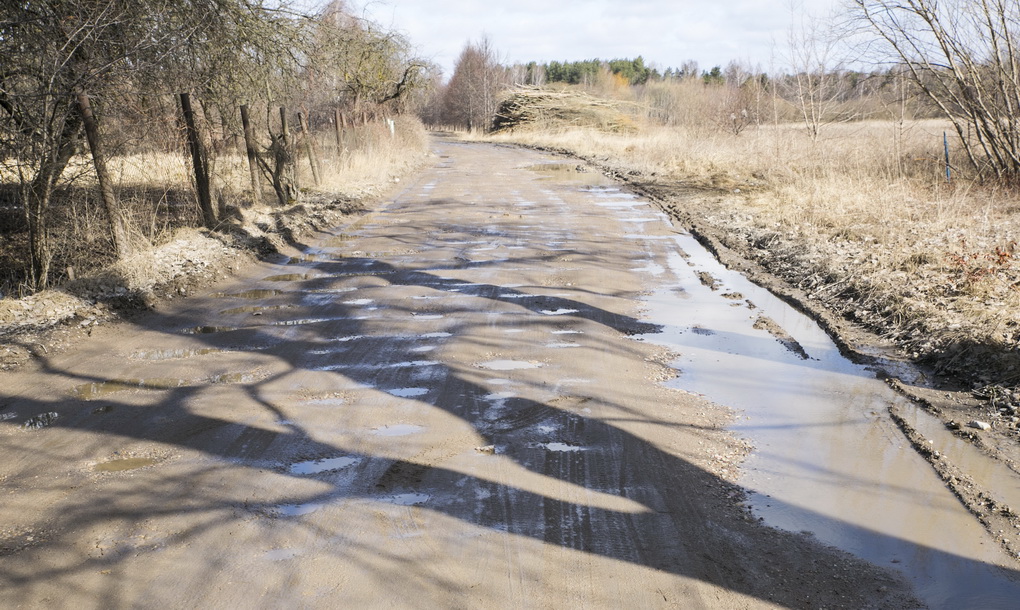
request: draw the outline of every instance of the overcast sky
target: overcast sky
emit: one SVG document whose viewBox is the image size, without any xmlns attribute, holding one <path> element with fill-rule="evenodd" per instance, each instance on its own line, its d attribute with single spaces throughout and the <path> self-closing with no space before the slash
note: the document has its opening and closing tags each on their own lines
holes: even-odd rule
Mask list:
<svg viewBox="0 0 1020 610">
<path fill-rule="evenodd" d="M 792 18 L 789 0 L 359 0 L 369 16 L 382 25 L 405 33 L 422 56 L 439 64 L 448 78 L 456 59 L 467 41 L 480 39 L 485 33 L 506 63 L 536 61 L 631 58 L 640 55 L 661 69 L 675 67 L 690 59 L 697 61 L 701 71 L 736 60 L 766 69 L 779 64 Z M 809 12 L 825 13 L 839 4 L 840 0 L 797 0 Z"/>
</svg>

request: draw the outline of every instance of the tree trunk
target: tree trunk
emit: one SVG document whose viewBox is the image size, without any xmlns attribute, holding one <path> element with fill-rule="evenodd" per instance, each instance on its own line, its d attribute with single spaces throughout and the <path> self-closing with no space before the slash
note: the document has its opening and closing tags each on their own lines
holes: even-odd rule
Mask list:
<svg viewBox="0 0 1020 610">
<path fill-rule="evenodd" d="M 218 223 L 212 203 L 209 173 L 206 152 L 202 144 L 191 103 L 190 94 L 186 93 L 180 93 L 180 101 L 187 131 L 188 144 L 191 152 L 196 181 L 196 188 L 204 223 L 207 228 L 214 229 Z"/>
<path fill-rule="evenodd" d="M 49 209 L 55 184 L 77 148 L 81 118 L 80 113 L 68 112 L 60 133 L 52 136 L 50 152 L 40 162 L 38 171 L 33 180 L 22 187 L 22 197 L 25 207 L 26 222 L 29 229 L 30 276 L 34 290 L 41 290 L 47 287 L 52 256 L 48 233 L 49 225 Z"/>
<path fill-rule="evenodd" d="M 114 192 L 111 178 L 107 169 L 105 152 L 103 148 L 97 121 L 93 112 L 88 96 L 82 92 L 76 92 L 76 101 L 82 120 L 97 177 L 101 199 L 107 214 L 116 253 L 118 259 L 122 259 L 130 255 L 132 248 L 126 215 L 121 208 Z"/>
</svg>

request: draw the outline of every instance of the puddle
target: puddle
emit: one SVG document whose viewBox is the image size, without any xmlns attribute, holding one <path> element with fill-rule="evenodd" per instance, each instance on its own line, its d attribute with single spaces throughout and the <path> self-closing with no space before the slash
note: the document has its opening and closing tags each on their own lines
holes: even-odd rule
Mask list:
<svg viewBox="0 0 1020 610">
<path fill-rule="evenodd" d="M 729 427 L 756 447 L 743 464 L 740 483 L 749 490 L 750 509 L 767 524 L 787 531 L 812 533 L 818 540 L 904 574 L 931 607 L 1012 607 L 1020 591 L 1020 583 L 1013 582 L 996 566 L 1013 564 L 913 448 L 889 416 L 890 404 L 907 413 L 911 404 L 875 377 L 874 372 L 845 360 L 827 335 L 814 322 L 742 276 L 723 267 L 689 235 L 679 235 L 665 258 L 679 285 L 663 285 L 646 300 L 648 321 L 662 325 L 662 333 L 642 336 L 645 341 L 669 347 L 683 356 L 673 364 L 683 374 L 666 385 L 707 397 L 712 402 L 740 410 L 742 416 Z M 1008 477 L 997 486 L 1015 490 L 1016 475 L 989 471 L 985 477 Z M 738 293 L 760 308 L 754 311 L 725 297 Z M 944 447 L 947 455 L 953 450 L 944 434 L 938 434 Z M 710 288 L 698 278 L 707 274 L 715 280 Z M 686 291 L 683 299 L 676 297 L 678 287 Z"/>
<path fill-rule="evenodd" d="M 360 299 L 356 299 L 344 301 L 343 302 L 344 305 L 352 305 L 357 306 L 368 305 L 374 303 L 374 299 L 364 298 Z"/>
<path fill-rule="evenodd" d="M 579 310 L 575 309 L 561 308 L 554 310 L 541 310 L 540 314 L 541 313 L 545 315 L 554 316 L 565 315 L 569 314 L 578 313 Z"/>
<path fill-rule="evenodd" d="M 173 378 L 119 379 L 81 384 L 72 388 L 71 393 L 74 397 L 84 400 L 91 400 L 121 392 L 137 390 L 153 390 L 158 391 L 178 388 L 206 383 L 213 384 L 224 384 L 247 383 L 259 380 L 263 375 L 247 372 L 245 373 L 226 373 L 199 380 L 189 380 Z"/>
<path fill-rule="evenodd" d="M 562 349 L 582 347 L 582 345 L 577 343 L 565 342 L 552 342 L 550 343 L 546 343 L 544 347 L 552 349 Z"/>
<path fill-rule="evenodd" d="M 265 559 L 272 561 L 284 561 L 296 558 L 301 555 L 300 551 L 293 549 L 274 549 L 266 552 L 264 555 Z"/>
<path fill-rule="evenodd" d="M 291 504 L 279 505 L 273 508 L 272 512 L 278 516 L 285 517 L 295 517 L 310 514 L 317 511 L 324 506 L 320 503 L 307 503 L 303 504 Z"/>
<path fill-rule="evenodd" d="M 559 442 L 537 444 L 538 447 L 543 447 L 550 451 L 559 452 L 578 452 L 585 449 L 582 447 Z"/>
<path fill-rule="evenodd" d="M 134 379 L 112 380 L 82 384 L 74 387 L 71 392 L 74 397 L 84 400 L 91 400 L 116 393 L 140 389 L 147 390 L 163 390 L 184 387 L 188 382 L 182 379 L 162 378 L 151 378 L 149 379 Z"/>
<path fill-rule="evenodd" d="M 119 472 L 144 468 L 156 464 L 157 460 L 153 458 L 145 458 L 140 457 L 136 458 L 124 458 L 111 460 L 94 465 L 93 470 L 99 472 Z"/>
<path fill-rule="evenodd" d="M 379 436 L 390 437 L 406 436 L 419 433 L 423 431 L 425 427 L 408 424 L 394 424 L 396 425 L 384 426 L 372 429 L 372 434 Z"/>
<path fill-rule="evenodd" d="M 220 298 L 262 299 L 264 299 L 286 293 L 284 291 L 272 289 L 259 289 L 257 290 L 251 290 L 233 293 L 218 293 L 212 296 Z"/>
<path fill-rule="evenodd" d="M 134 352 L 130 357 L 133 359 L 155 361 L 183 359 L 211 354 L 223 353 L 225 350 L 217 348 L 198 348 L 196 349 L 176 349 L 154 350 L 146 350 Z"/>
<path fill-rule="evenodd" d="M 362 458 L 350 456 L 340 456 L 342 457 L 328 458 L 301 462 L 290 465 L 288 470 L 291 474 L 302 475 L 318 474 L 343 469 L 361 462 Z"/>
<path fill-rule="evenodd" d="M 218 312 L 223 315 L 229 315 L 245 313 L 259 313 L 276 310 L 292 308 L 292 305 L 276 305 L 274 306 L 245 306 L 226 309 Z"/>
<path fill-rule="evenodd" d="M 412 313 L 411 316 L 418 320 L 432 320 L 441 319 L 445 317 L 441 314 L 422 314 Z"/>
<path fill-rule="evenodd" d="M 426 503 L 431 497 L 429 494 L 419 493 L 403 493 L 381 498 L 382 501 L 403 506 L 416 506 Z"/>
<path fill-rule="evenodd" d="M 939 452 L 943 458 L 958 467 L 999 504 L 1005 504 L 1015 511 L 1020 509 L 1020 477 L 1004 464 L 983 454 L 970 442 L 954 435 L 947 429 L 941 420 L 928 413 L 914 403 L 907 403 L 897 407 L 898 414 L 915 430 L 927 439 L 932 449 Z"/>
<path fill-rule="evenodd" d="M 584 334 L 583 331 L 577 330 L 556 330 L 551 332 L 551 334 L 558 335 Z"/>
<path fill-rule="evenodd" d="M 509 360 L 493 360 L 476 364 L 477 367 L 489 370 L 506 371 L 513 370 L 534 369 L 543 366 L 541 363 L 525 361 Z"/>
<path fill-rule="evenodd" d="M 313 279 L 317 276 L 310 274 L 303 274 L 291 273 L 289 274 L 278 274 L 262 278 L 262 281 L 275 282 L 284 282 L 299 281 Z"/>
<path fill-rule="evenodd" d="M 394 396 L 405 398 L 410 398 L 422 396 L 426 394 L 430 391 L 428 388 L 412 387 L 400 388 L 385 390 L 388 393 Z"/>
<path fill-rule="evenodd" d="M 35 430 L 44 428 L 49 426 L 60 417 L 57 412 L 46 412 L 32 417 L 24 422 L 21 427 L 26 430 Z"/>
<path fill-rule="evenodd" d="M 184 334 L 211 334 L 241 330 L 242 327 L 214 326 L 200 326 L 186 329 L 180 331 Z"/>
<path fill-rule="evenodd" d="M 612 184 L 612 180 L 598 171 L 576 163 L 546 163 L 524 167 L 526 169 L 541 174 L 540 180 L 548 180 L 560 182 L 567 182 L 584 185 L 589 187 Z"/>
</svg>

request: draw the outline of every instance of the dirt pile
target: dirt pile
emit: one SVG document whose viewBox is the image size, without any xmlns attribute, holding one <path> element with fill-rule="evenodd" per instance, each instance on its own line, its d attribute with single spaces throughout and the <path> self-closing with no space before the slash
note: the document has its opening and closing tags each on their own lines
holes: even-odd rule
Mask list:
<svg viewBox="0 0 1020 610">
<path fill-rule="evenodd" d="M 0 300 L 0 370 L 10 370 L 29 360 L 33 353 L 49 353 L 72 341 L 75 335 L 89 332 L 92 327 L 115 316 L 150 307 L 158 301 L 187 295 L 195 289 L 235 272 L 259 258 L 276 252 L 314 231 L 327 229 L 341 224 L 345 217 L 362 212 L 365 208 L 358 200 L 321 198 L 285 208 L 254 208 L 236 212 L 236 220 L 215 231 L 200 229 L 182 229 L 166 244 L 140 252 L 97 273 L 24 298 Z"/>
<path fill-rule="evenodd" d="M 585 127 L 610 132 L 630 132 L 636 129 L 635 120 L 623 103 L 594 97 L 578 91 L 556 91 L 534 88 L 525 88 L 513 91 L 500 105 L 493 122 L 493 130 L 497 132 L 521 129 L 555 129 Z"/>
</svg>

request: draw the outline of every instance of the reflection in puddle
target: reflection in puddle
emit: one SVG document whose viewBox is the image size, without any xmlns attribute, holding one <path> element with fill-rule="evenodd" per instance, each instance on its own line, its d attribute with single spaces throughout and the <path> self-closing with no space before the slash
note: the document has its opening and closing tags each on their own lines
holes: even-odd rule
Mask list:
<svg viewBox="0 0 1020 610">
<path fill-rule="evenodd" d="M 557 452 L 578 452 L 583 450 L 583 447 L 568 444 L 559 442 L 552 442 L 539 444 L 537 446 L 546 448 L 547 450 Z"/>
<path fill-rule="evenodd" d="M 229 315 L 243 313 L 259 313 L 269 311 L 292 308 L 294 306 L 288 305 L 275 305 L 273 306 L 245 306 L 227 309 L 220 311 L 220 314 L 225 315 Z"/>
<path fill-rule="evenodd" d="M 147 467 L 156 464 L 156 460 L 152 458 L 130 458 L 116 459 L 97 464 L 92 469 L 99 472 L 118 472 L 138 469 Z"/>
<path fill-rule="evenodd" d="M 578 313 L 579 310 L 575 309 L 561 308 L 554 310 L 541 310 L 541 314 L 552 316 L 556 316 L 569 314 Z"/>
<path fill-rule="evenodd" d="M 300 462 L 291 465 L 288 470 L 291 474 L 303 475 L 316 474 L 343 469 L 361 462 L 361 458 L 349 456 L 343 456 L 339 457 Z"/>
<path fill-rule="evenodd" d="M 241 330 L 241 327 L 213 326 L 200 326 L 186 329 L 180 331 L 184 334 L 211 334 Z"/>
<path fill-rule="evenodd" d="M 300 274 L 292 273 L 290 274 L 282 274 L 274 275 L 263 278 L 263 281 L 276 282 L 283 282 L 298 281 L 312 279 L 316 276 L 309 274 Z"/>
<path fill-rule="evenodd" d="M 260 289 L 256 290 L 251 290 L 233 293 L 218 293 L 212 296 L 221 298 L 263 299 L 268 298 L 285 293 L 284 291 L 272 289 Z"/>
</svg>

